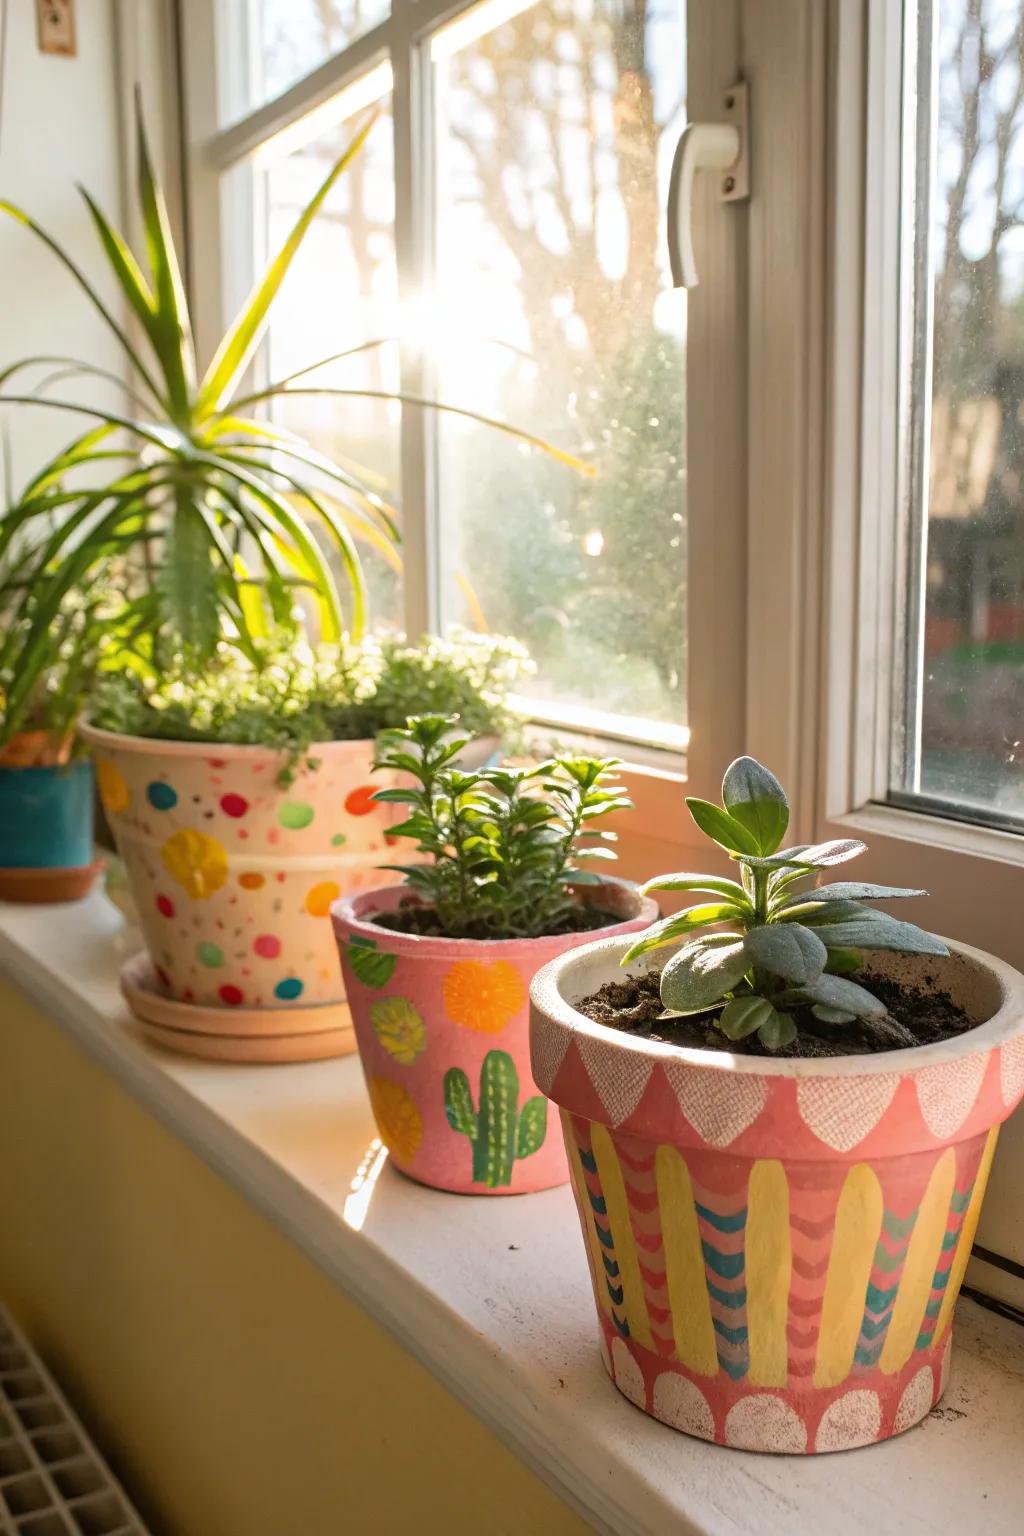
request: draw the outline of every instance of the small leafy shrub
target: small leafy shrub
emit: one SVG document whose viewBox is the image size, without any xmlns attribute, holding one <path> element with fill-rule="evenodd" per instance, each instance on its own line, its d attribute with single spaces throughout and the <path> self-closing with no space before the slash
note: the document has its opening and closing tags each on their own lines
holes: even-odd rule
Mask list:
<svg viewBox="0 0 1024 1536">
<path fill-rule="evenodd" d="M 385 732 L 378 748 L 377 767 L 397 770 L 414 778 L 415 787 L 381 790 L 375 799 L 409 806 L 409 818 L 389 831 L 413 841 L 426 863 L 397 865 L 411 891 L 423 899 L 445 937 L 489 939 L 530 938 L 586 926 L 589 915 L 572 896 L 571 885 L 600 882 L 597 874 L 577 868 L 580 859 L 614 859 L 614 833 L 593 826 L 610 812 L 630 805 L 616 773 L 617 761 L 561 755 L 533 767 L 489 767 L 463 772 L 454 762 L 468 744 L 454 719 L 434 714 L 411 719 L 407 728 Z"/>
<path fill-rule="evenodd" d="M 661 976 L 661 1000 L 668 1017 L 719 1010 L 717 1024 L 731 1041 L 755 1034 L 767 1049 L 779 1050 L 795 1040 L 798 1029 L 791 1010 L 808 1006 L 817 1021 L 838 1025 L 861 1020 L 866 1027 L 887 1017 L 887 1006 L 847 974 L 861 966 L 864 949 L 940 955 L 949 953 L 939 939 L 866 903 L 927 894 L 923 891 L 846 881 L 806 888 L 806 880 L 865 851 L 865 844 L 849 838 L 779 850 L 789 824 L 789 803 L 776 777 L 752 758 L 742 757 L 729 766 L 722 785 L 723 806 L 690 797 L 686 803 L 697 826 L 739 865 L 739 881 L 687 872 L 656 877 L 643 889 L 693 892 L 715 897 L 655 923 L 628 950 L 622 962 L 685 938 L 689 939 L 667 962 Z"/>
<path fill-rule="evenodd" d="M 145 671 L 122 671 L 102 679 L 91 709 L 92 722 L 104 729 L 149 738 L 259 745 L 282 750 L 293 764 L 317 741 L 364 739 L 401 724 L 428 705 L 459 716 L 461 726 L 474 735 L 508 735 L 517 721 L 506 701 L 508 690 L 531 664 L 525 650 L 510 638 L 454 632 L 448 639 L 429 637 L 416 646 L 398 638 L 308 648 L 304 644 L 271 652 L 258 670 L 233 648 L 222 647 L 213 666 L 197 675 L 189 662 L 160 678 Z"/>
<path fill-rule="evenodd" d="M 53 752 L 61 758 L 67 751 L 86 697 L 94 681 L 104 652 L 114 641 L 109 591 L 97 583 L 88 592 L 69 592 L 56 619 L 45 634 L 32 689 L 16 714 L 7 707 L 15 676 L 0 668 L 0 747 L 6 746 L 19 732 L 45 731 Z M 16 623 L 12 610 L 27 592 L 30 612 L 36 567 L 28 559 L 19 566 L 0 575 L 0 630 Z"/>
</svg>

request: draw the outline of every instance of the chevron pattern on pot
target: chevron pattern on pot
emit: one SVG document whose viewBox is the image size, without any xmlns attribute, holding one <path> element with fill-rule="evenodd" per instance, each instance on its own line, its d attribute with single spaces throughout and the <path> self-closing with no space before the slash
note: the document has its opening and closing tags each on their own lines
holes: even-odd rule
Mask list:
<svg viewBox="0 0 1024 1536">
<path fill-rule="evenodd" d="M 741 1158 L 725 1152 L 653 1144 L 562 1111 L 562 1120 L 612 1374 L 635 1403 L 669 1423 L 722 1443 L 767 1450 L 836 1450 L 882 1438 L 927 1413 L 940 1392 L 948 1320 L 966 1264 L 997 1132 L 933 1153 L 847 1164 Z"/>
</svg>

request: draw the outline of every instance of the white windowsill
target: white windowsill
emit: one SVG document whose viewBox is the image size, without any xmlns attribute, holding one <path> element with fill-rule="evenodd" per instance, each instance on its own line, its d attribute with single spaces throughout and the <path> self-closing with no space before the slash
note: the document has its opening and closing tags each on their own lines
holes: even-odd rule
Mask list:
<svg viewBox="0 0 1024 1536">
<path fill-rule="evenodd" d="M 1016 1535 L 1020 1527 L 1019 1427 L 1024 1417 L 1024 1330 L 968 1302 L 961 1302 L 951 1384 L 943 1404 L 919 1427 L 892 1442 L 837 1457 L 775 1458 L 710 1447 L 649 1420 L 619 1396 L 600 1366 L 587 1268 L 569 1189 L 526 1197 L 485 1199 L 443 1195 L 407 1182 L 371 1151 L 374 1132 L 357 1059 L 279 1068 L 242 1068 L 193 1062 L 148 1048 L 132 1031 L 117 988 L 120 917 L 99 894 L 76 906 L 32 909 L 0 906 L 0 971 L 382 1325 L 597 1530 L 617 1535 L 789 1536 L 820 1528 L 832 1536 L 982 1529 L 990 1536 Z"/>
</svg>

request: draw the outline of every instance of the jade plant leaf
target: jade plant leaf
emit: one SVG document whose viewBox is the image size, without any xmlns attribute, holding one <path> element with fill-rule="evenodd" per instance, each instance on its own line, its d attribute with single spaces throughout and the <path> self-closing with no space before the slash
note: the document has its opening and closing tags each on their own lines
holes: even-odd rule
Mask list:
<svg viewBox="0 0 1024 1536">
<path fill-rule="evenodd" d="M 757 844 L 756 853 L 769 856 L 778 849 L 789 823 L 789 808 L 787 798 L 780 783 L 771 772 L 749 756 L 735 759 L 726 772 L 722 787 L 723 803 L 731 818 L 751 834 Z"/>
</svg>

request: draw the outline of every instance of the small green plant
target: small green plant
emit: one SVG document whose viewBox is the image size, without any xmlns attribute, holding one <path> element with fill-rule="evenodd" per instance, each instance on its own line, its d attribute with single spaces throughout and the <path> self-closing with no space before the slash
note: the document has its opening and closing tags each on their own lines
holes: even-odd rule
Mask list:
<svg viewBox="0 0 1024 1536">
<path fill-rule="evenodd" d="M 525 1158 L 539 1150 L 545 1140 L 547 1105 L 543 1096 L 530 1097 L 518 1111 L 519 1081 L 514 1061 L 505 1051 L 491 1050 L 486 1055 L 481 1069 L 479 1109 L 474 1107 L 469 1081 L 462 1068 L 450 1068 L 444 1076 L 445 1115 L 452 1130 L 469 1138 L 472 1148 L 472 1175 L 474 1181 L 492 1188 L 510 1185 L 515 1160 Z"/>
<path fill-rule="evenodd" d="M 374 798 L 410 807 L 408 819 L 390 830 L 393 835 L 412 839 L 426 863 L 389 866 L 402 872 L 408 886 L 430 906 L 445 936 L 482 939 L 534 937 L 566 930 L 581 916 L 571 886 L 599 882 L 597 874 L 576 867 L 582 859 L 614 859 L 614 834 L 593 824 L 613 811 L 630 805 L 616 774 L 617 761 L 560 755 L 533 767 L 488 767 L 464 772 L 454 762 L 469 743 L 453 718 L 436 715 L 411 718 L 407 727 L 382 734 L 376 766 L 406 773 L 416 781 L 415 787 L 380 790 Z"/>
<path fill-rule="evenodd" d="M 92 723 L 106 730 L 148 738 L 258 745 L 282 749 L 294 763 L 317 741 L 365 739 L 402 724 L 427 702 L 449 714 L 457 714 L 462 728 L 473 735 L 506 737 L 517 730 L 517 718 L 507 704 L 508 689 L 532 664 L 520 644 L 505 637 L 453 632 L 449 638 L 427 637 L 416 646 L 401 638 L 349 640 L 312 649 L 304 643 L 265 651 L 257 667 L 232 647 L 221 645 L 208 669 L 197 674 L 185 663 L 156 678 L 148 668 L 115 671 L 100 680 L 89 712 Z M 123 667 L 128 650 L 125 646 L 118 657 Z"/>
<path fill-rule="evenodd" d="M 624 964 L 649 951 L 687 939 L 663 968 L 660 991 L 667 1017 L 718 1011 L 718 1026 L 731 1041 L 755 1034 L 769 1051 L 790 1045 L 799 1031 L 791 1010 L 806 1006 L 821 1023 L 838 1025 L 861 1020 L 866 1027 L 887 1017 L 887 1006 L 847 974 L 860 967 L 865 949 L 941 955 L 949 953 L 938 938 L 865 903 L 928 894 L 920 890 L 844 881 L 807 889 L 806 880 L 865 851 L 865 844 L 848 838 L 779 850 L 790 820 L 787 797 L 777 779 L 751 757 L 741 757 L 728 768 L 722 786 L 723 806 L 692 797 L 686 803 L 697 826 L 739 865 L 740 881 L 689 872 L 659 876 L 643 889 L 691 892 L 715 897 L 654 923 L 625 953 Z"/>
</svg>

